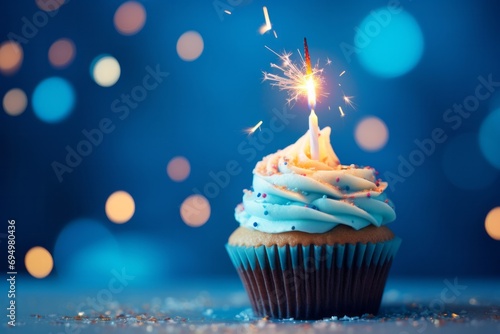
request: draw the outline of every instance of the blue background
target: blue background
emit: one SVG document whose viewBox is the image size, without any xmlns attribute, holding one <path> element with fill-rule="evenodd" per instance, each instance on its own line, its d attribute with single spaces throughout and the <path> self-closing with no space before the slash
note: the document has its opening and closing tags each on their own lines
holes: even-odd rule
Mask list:
<svg viewBox="0 0 500 334">
<path fill-rule="evenodd" d="M 486 161 L 479 148 L 479 133 L 483 120 L 500 105 L 500 95 L 497 91 L 455 130 L 443 120 L 443 113 L 475 92 L 479 76 L 500 82 L 499 5 L 494 1 L 400 1 L 403 8 L 419 23 L 424 42 L 422 57 L 413 69 L 395 78 L 379 77 L 363 67 L 355 53 L 350 63 L 341 50 L 341 43 L 354 44 L 355 29 L 372 10 L 386 6 L 388 1 L 243 1 L 232 9 L 232 15 L 219 15 L 212 1 L 141 1 L 147 12 L 146 25 L 136 36 L 121 36 L 113 26 L 113 14 L 123 1 L 72 1 L 68 2 L 24 47 L 24 61 L 19 71 L 11 76 L 0 75 L 0 97 L 13 87 L 23 88 L 30 100 L 27 110 L 16 118 L 0 112 L 0 194 L 1 234 L 7 231 L 7 219 L 16 219 L 18 264 L 22 270 L 22 257 L 32 246 L 43 246 L 53 253 L 59 233 L 75 219 L 88 219 L 110 231 L 126 252 L 120 252 L 108 244 L 95 242 L 94 230 L 80 237 L 93 245 L 79 270 L 101 263 L 120 266 L 128 264 L 153 282 L 173 278 L 236 275 L 223 246 L 237 224 L 232 216 L 245 188 L 250 187 L 253 167 L 260 157 L 291 144 L 307 130 L 308 107 L 298 102 L 290 112 L 297 116 L 252 159 L 238 151 L 238 145 L 249 139 L 242 130 L 263 119 L 265 128 L 276 109 L 283 109 L 286 95 L 262 81 L 262 74 L 277 57 L 264 48 L 264 44 L 277 51 L 301 49 L 303 37 L 307 36 L 313 60 L 330 58 L 334 63 L 324 70 L 330 93 L 317 107 L 320 126 L 332 126 L 332 143 L 342 163 L 375 166 L 384 179 L 387 172 L 397 173 L 400 156 L 407 159 L 416 148 L 414 140 L 428 138 L 435 127 L 443 128 L 448 137 L 404 183 L 398 183 L 387 193 L 396 205 L 398 219 L 389 226 L 404 241 L 391 272 L 397 276 L 498 276 L 500 272 L 500 242 L 489 237 L 484 228 L 485 215 L 499 203 L 500 171 Z M 71 82 L 77 99 L 72 113 L 60 123 L 45 123 L 35 116 L 30 99 L 35 88 L 44 78 L 59 76 Z M 183 223 L 178 211 L 183 200 L 212 181 L 208 173 L 223 171 L 230 160 L 237 160 L 242 170 L 210 201 L 211 217 L 203 227 L 193 228 Z M 109 117 L 116 127 L 72 173 L 65 174 L 63 182 L 59 182 L 51 166 L 54 161 L 64 162 L 67 144 L 74 148 L 83 138 L 82 130 L 96 128 L 103 117 Z M 148 67 L 158 66 L 170 75 L 121 121 L 112 111 L 111 102 L 141 83 Z M 357 145 L 353 133 L 358 122 L 366 116 L 376 116 L 385 121 L 390 133 L 387 145 L 378 152 L 366 152 Z M 21 32 L 22 17 L 30 17 L 39 10 L 33 1 L 1 1 L 0 6 L 0 42 L 6 40 L 8 32 Z M 125 190 L 135 198 L 136 213 L 127 224 L 111 224 L 103 211 L 107 197 L 116 190 Z M 99 87 L 89 75 L 89 65 L 99 54 L 111 54 L 121 63 L 121 77 L 113 87 Z M 64 36 L 72 39 L 76 46 L 76 57 L 70 67 L 60 70 L 51 67 L 46 56 L 51 43 Z M 181 60 L 176 51 L 177 38 L 190 29 L 200 33 L 205 43 L 202 55 L 192 63 Z M 179 154 L 191 162 L 191 175 L 182 183 L 171 181 L 165 171 L 168 161 Z M 344 119 L 335 111 L 340 99 L 336 84 L 343 69 L 342 86 L 346 94 L 355 96 L 356 110 L 345 108 Z M 271 33 L 260 35 L 257 30 L 264 22 L 262 6 L 267 5 L 278 39 Z M 57 256 L 52 277 L 63 277 L 67 268 L 60 267 Z M 449 182 L 458 175 L 459 185 Z"/>
</svg>

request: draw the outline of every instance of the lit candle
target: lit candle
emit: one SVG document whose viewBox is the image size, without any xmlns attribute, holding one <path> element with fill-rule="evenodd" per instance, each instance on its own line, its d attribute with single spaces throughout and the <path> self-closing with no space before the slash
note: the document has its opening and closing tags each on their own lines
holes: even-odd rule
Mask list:
<svg viewBox="0 0 500 334">
<path fill-rule="evenodd" d="M 314 79 L 313 74 L 310 57 L 306 38 L 304 38 L 304 48 L 306 69 L 308 101 L 309 107 L 311 111 L 309 118 L 310 147 L 310 155 L 311 159 L 315 160 L 319 160 L 319 146 L 318 139 L 319 133 L 318 118 L 314 111 L 316 104 L 316 87 Z"/>
</svg>

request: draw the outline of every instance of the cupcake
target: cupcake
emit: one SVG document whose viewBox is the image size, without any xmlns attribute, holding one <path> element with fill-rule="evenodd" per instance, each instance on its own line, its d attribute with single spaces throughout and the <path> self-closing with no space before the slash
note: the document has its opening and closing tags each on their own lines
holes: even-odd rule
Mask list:
<svg viewBox="0 0 500 334">
<path fill-rule="evenodd" d="M 341 164 L 330 144 L 330 127 L 325 127 L 319 134 L 319 160 L 310 159 L 310 137 L 308 132 L 295 143 L 282 150 L 265 157 L 255 166 L 252 189 L 244 190 L 243 201 L 235 208 L 235 217 L 240 225 L 230 236 L 226 248 L 247 292 L 255 315 L 280 319 L 289 318 L 309 320 L 337 316 L 359 316 L 366 313 L 376 314 L 379 309 L 385 284 L 391 264 L 401 241 L 384 225 L 396 219 L 393 205 L 384 192 L 388 184 L 377 178 L 377 173 L 373 168 Z"/>
</svg>

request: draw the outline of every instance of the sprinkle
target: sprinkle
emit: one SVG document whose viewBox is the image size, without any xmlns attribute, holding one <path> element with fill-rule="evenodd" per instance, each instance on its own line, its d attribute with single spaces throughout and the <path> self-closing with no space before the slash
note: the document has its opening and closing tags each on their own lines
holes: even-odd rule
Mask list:
<svg viewBox="0 0 500 334">
<path fill-rule="evenodd" d="M 264 211 L 264 215 L 268 215 L 268 211 Z"/>
<path fill-rule="evenodd" d="M 295 230 L 295 226 L 292 226 L 291 229 L 294 230 Z"/>
<path fill-rule="evenodd" d="M 367 193 L 367 197 L 370 198 L 371 196 L 371 194 L 369 193 Z"/>
<path fill-rule="evenodd" d="M 261 193 L 259 193 L 258 192 L 257 197 L 260 197 L 261 195 Z"/>
<path fill-rule="evenodd" d="M 287 165 L 289 163 L 285 162 L 284 161 L 284 165 Z"/>
<path fill-rule="evenodd" d="M 267 196 L 266 192 L 265 194 L 264 192 L 262 195 L 263 198 L 266 198 Z"/>
<path fill-rule="evenodd" d="M 340 178 L 338 176 L 336 179 L 337 184 L 340 180 Z"/>
<path fill-rule="evenodd" d="M 328 197 L 325 195 L 322 196 L 323 200 L 324 199 Z"/>
<path fill-rule="evenodd" d="M 383 202 L 388 203 L 390 201 L 387 199 Z"/>
<path fill-rule="evenodd" d="M 350 190 L 350 186 L 347 185 L 345 188 L 346 191 L 349 191 Z"/>
<path fill-rule="evenodd" d="M 256 223 L 255 221 L 253 224 L 254 227 L 257 227 L 258 225 L 257 221 Z"/>
</svg>

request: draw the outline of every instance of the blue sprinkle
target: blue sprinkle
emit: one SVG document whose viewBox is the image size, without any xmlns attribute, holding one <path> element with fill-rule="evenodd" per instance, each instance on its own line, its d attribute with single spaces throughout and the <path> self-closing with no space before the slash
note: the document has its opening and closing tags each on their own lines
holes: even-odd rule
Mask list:
<svg viewBox="0 0 500 334">
<path fill-rule="evenodd" d="M 324 199 L 328 197 L 325 195 L 323 195 L 322 198 L 324 198 Z"/>
<path fill-rule="evenodd" d="M 258 225 L 257 221 L 256 223 L 255 221 L 253 224 L 254 227 L 257 227 Z"/>
<path fill-rule="evenodd" d="M 291 229 L 294 230 L 295 230 L 295 226 L 292 226 Z"/>
<path fill-rule="evenodd" d="M 289 163 L 285 162 L 284 161 L 284 165 L 287 165 Z"/>
<path fill-rule="evenodd" d="M 257 197 L 260 197 L 261 195 L 261 193 L 259 193 L 258 192 Z"/>
<path fill-rule="evenodd" d="M 264 211 L 264 215 L 268 215 L 268 211 Z"/>
<path fill-rule="evenodd" d="M 345 188 L 346 191 L 349 191 L 350 190 L 350 186 L 347 185 Z"/>
</svg>

